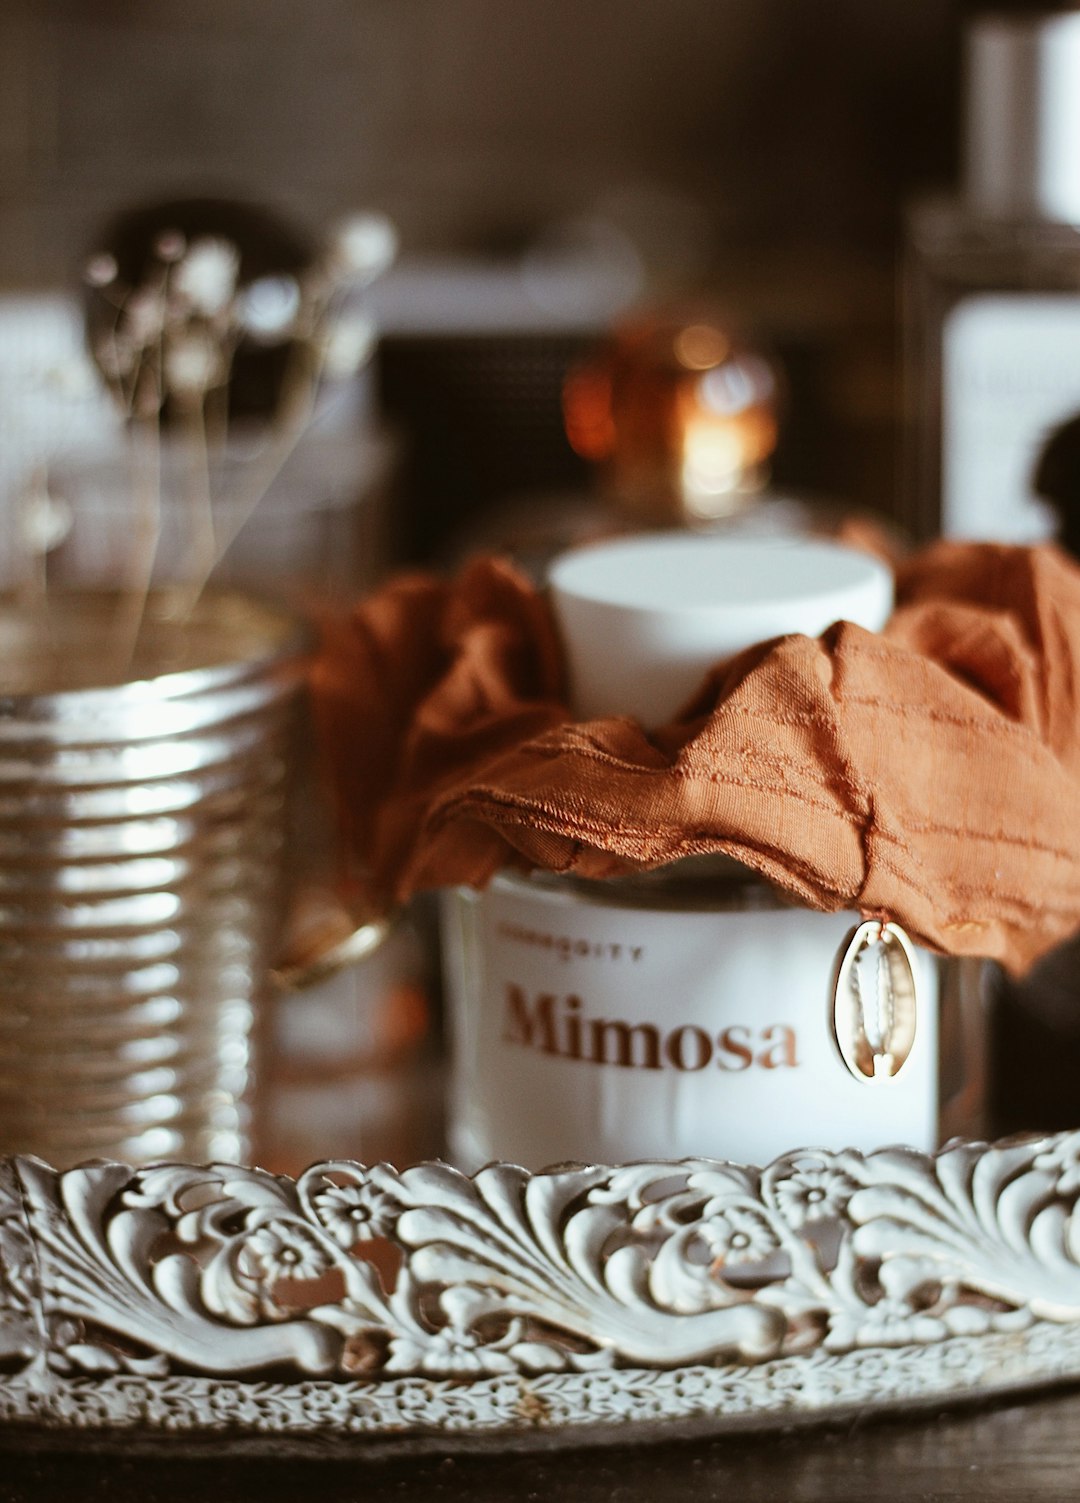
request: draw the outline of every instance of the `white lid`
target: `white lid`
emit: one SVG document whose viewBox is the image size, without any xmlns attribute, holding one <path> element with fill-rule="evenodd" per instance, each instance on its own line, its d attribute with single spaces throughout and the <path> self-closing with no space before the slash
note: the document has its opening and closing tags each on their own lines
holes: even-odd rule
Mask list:
<svg viewBox="0 0 1080 1503">
<path fill-rule="evenodd" d="M 838 620 L 849 620 L 876 632 L 886 623 L 893 606 L 893 575 L 880 561 L 835 543 L 801 538 L 756 538 L 664 533 L 642 535 L 568 551 L 553 562 L 549 575 L 553 606 L 567 653 L 572 705 L 582 719 L 628 714 L 649 728 L 669 721 L 697 689 L 708 670 L 719 661 L 755 643 L 793 632 L 816 636 Z"/>
<path fill-rule="evenodd" d="M 1029 218 L 1033 216 L 1073 223 L 1080 222 L 1080 11 L 1030 16 L 990 16 L 975 22 L 968 36 L 965 192 L 974 209 L 993 217 Z"/>
</svg>

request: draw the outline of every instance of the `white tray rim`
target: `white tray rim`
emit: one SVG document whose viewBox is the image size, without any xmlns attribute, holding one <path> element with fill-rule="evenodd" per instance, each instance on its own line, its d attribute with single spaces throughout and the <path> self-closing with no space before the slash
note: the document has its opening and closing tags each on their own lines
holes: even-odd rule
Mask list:
<svg viewBox="0 0 1080 1503">
<path fill-rule="evenodd" d="M 528 1171 L 494 1164 L 469 1177 L 435 1161 L 402 1171 L 332 1159 L 293 1179 L 239 1166 L 87 1164 L 61 1173 L 30 1157 L 0 1161 L 0 1426 L 10 1436 L 40 1430 L 104 1436 L 124 1431 L 394 1442 L 423 1436 L 516 1442 L 543 1435 L 595 1440 L 644 1428 L 742 1429 L 1033 1388 L 1080 1378 L 1080 1132 L 949 1144 L 934 1156 L 899 1148 L 867 1153 L 796 1149 L 763 1170 L 706 1159 Z M 369 1255 L 373 1247 L 398 1266 L 389 1291 Z"/>
</svg>

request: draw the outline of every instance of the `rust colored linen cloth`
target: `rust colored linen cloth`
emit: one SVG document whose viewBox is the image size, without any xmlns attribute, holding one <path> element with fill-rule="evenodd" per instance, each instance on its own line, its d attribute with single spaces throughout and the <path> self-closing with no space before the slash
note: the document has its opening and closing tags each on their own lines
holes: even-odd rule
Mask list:
<svg viewBox="0 0 1080 1503">
<path fill-rule="evenodd" d="M 627 717 L 575 724 L 568 710 L 559 641 L 546 598 L 502 562 L 477 560 L 453 584 L 418 575 L 397 578 L 343 619 L 328 623 L 312 679 L 317 719 L 330 762 L 349 851 L 375 902 L 389 907 L 422 889 L 461 883 L 483 886 L 500 867 L 517 866 L 602 878 L 655 867 L 692 854 L 721 853 L 738 860 L 811 908 L 892 918 L 931 949 L 997 958 L 1018 972 L 1080 926 L 1080 569 L 1054 549 L 941 543 L 900 568 L 897 611 L 882 635 L 840 622 L 816 640 L 794 634 L 750 649 L 717 666 L 675 722 L 649 734 Z"/>
</svg>

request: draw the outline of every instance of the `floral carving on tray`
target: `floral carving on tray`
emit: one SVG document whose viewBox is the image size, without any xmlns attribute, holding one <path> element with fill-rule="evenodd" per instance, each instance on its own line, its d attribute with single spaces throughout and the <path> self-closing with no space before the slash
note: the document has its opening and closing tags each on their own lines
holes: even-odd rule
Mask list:
<svg viewBox="0 0 1080 1503">
<path fill-rule="evenodd" d="M 329 1160 L 294 1180 L 231 1165 L 130 1167 L 99 1162 L 59 1174 L 33 1159 L 0 1164 L 0 1359 L 5 1367 L 72 1376 L 208 1374 L 232 1378 L 389 1382 L 408 1377 L 464 1380 L 608 1370 L 752 1365 L 1023 1332 L 1039 1322 L 1066 1323 L 1080 1319 L 1080 1133 L 983 1145 L 955 1143 L 933 1158 L 900 1148 L 869 1154 L 800 1150 L 761 1170 L 706 1160 L 560 1169 L 534 1174 L 509 1165 L 491 1165 L 470 1178 L 438 1162 L 403 1170 Z"/>
</svg>

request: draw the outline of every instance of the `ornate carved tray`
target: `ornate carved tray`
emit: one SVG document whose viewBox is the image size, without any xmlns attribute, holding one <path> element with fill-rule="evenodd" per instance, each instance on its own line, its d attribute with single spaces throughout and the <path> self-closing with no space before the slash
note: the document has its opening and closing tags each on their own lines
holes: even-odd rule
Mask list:
<svg viewBox="0 0 1080 1503">
<path fill-rule="evenodd" d="M 437 1162 L 398 1171 L 331 1160 L 292 1180 L 245 1167 L 168 1165 L 139 1169 L 102 1161 L 59 1174 L 33 1158 L 0 1159 L 0 1418 L 8 1436 L 57 1428 L 96 1436 L 138 1432 L 423 1440 L 606 1438 L 647 1422 L 701 1429 L 758 1424 L 1039 1385 L 1080 1375 L 1080 1133 L 982 1144 L 953 1143 L 933 1158 L 898 1148 L 875 1153 L 795 1151 L 762 1170 L 705 1160 L 560 1169 L 536 1174 L 499 1164 L 468 1178 Z"/>
</svg>

